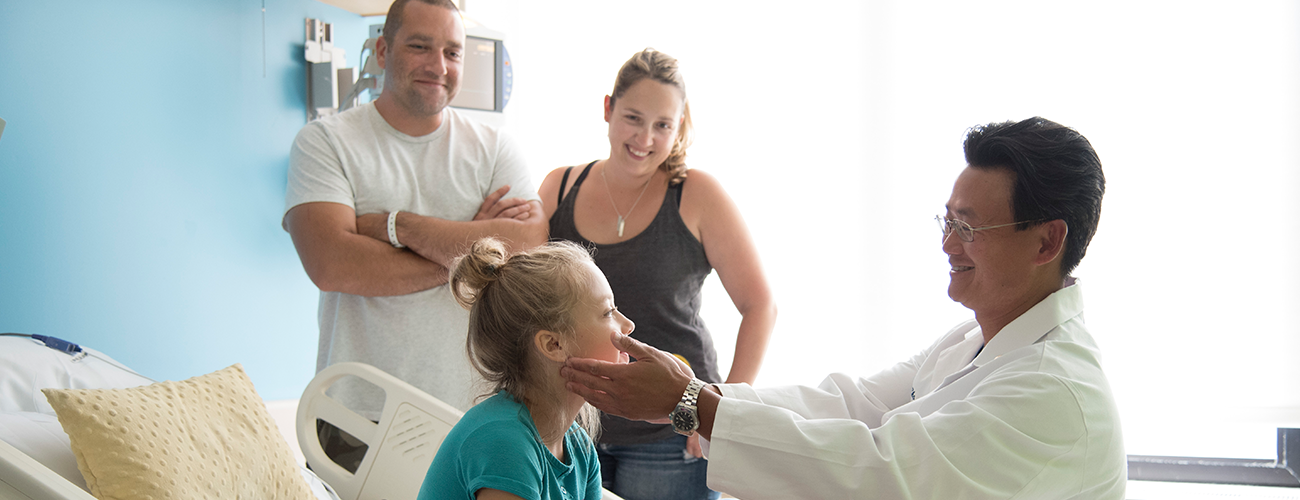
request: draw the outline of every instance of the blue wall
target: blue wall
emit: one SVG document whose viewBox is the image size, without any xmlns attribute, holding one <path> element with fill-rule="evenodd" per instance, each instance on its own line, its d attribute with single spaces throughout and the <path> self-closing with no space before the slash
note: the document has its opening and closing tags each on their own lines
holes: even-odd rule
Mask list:
<svg viewBox="0 0 1300 500">
<path fill-rule="evenodd" d="M 313 0 L 265 0 L 265 43 L 262 0 L 71 1 L 6 1 L 0 4 L 0 114 L 7 123 L 0 145 L 0 332 L 42 333 L 97 348 L 151 378 L 179 380 L 242 362 L 263 398 L 297 398 L 314 373 L 317 292 L 304 273 L 288 235 L 280 228 L 289 144 L 305 120 L 304 18 L 334 23 L 336 38 L 354 68 L 369 25 L 383 18 L 364 18 Z"/>
</svg>

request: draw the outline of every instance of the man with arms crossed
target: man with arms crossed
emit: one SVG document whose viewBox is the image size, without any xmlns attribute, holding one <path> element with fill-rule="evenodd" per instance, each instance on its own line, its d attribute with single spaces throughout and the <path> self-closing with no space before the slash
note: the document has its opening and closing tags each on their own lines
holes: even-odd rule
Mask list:
<svg viewBox="0 0 1300 500">
<path fill-rule="evenodd" d="M 320 337 L 317 370 L 338 362 L 355 361 L 371 364 L 410 383 L 462 411 L 471 407 L 475 380 L 466 356 L 467 312 L 454 302 L 446 285 L 450 262 L 478 238 L 497 235 L 517 251 L 546 241 L 547 223 L 516 143 L 496 129 L 471 121 L 447 106 L 458 90 L 466 34 L 458 10 L 449 0 L 399 0 L 392 4 L 375 54 L 386 75 L 383 93 L 373 102 L 309 124 L 299 132 L 291 152 L 284 227 L 289 232 L 309 277 L 321 290 L 319 311 Z M 348 378 L 336 385 L 333 395 L 348 407 L 376 421 L 382 408 L 382 394 Z"/>
<path fill-rule="evenodd" d="M 638 361 L 624 366 L 574 358 L 562 371 L 573 390 L 604 411 L 631 418 L 654 419 L 669 415 L 678 432 L 698 432 L 710 442 L 708 486 L 746 499 L 831 498 L 1124 499 L 1126 468 L 1119 419 L 1095 344 L 1083 322 L 1081 289 L 1070 273 L 1081 260 L 1098 223 L 1105 184 L 1100 162 L 1090 143 L 1073 129 L 1039 118 L 974 127 L 964 140 L 967 166 L 957 178 L 944 216 L 938 217 L 951 267 L 948 295 L 974 312 L 975 318 L 956 327 L 919 355 L 862 380 L 834 373 L 818 387 L 753 388 L 743 384 L 701 386 L 688 369 L 665 354 L 622 335 L 614 341 Z"/>
</svg>

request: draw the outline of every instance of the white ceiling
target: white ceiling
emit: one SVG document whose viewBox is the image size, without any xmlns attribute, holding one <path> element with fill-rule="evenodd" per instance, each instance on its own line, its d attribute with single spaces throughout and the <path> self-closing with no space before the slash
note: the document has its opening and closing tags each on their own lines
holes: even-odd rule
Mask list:
<svg viewBox="0 0 1300 500">
<path fill-rule="evenodd" d="M 363 16 L 378 16 L 385 15 L 394 0 L 318 0 L 324 3 L 338 7 Z"/>
</svg>

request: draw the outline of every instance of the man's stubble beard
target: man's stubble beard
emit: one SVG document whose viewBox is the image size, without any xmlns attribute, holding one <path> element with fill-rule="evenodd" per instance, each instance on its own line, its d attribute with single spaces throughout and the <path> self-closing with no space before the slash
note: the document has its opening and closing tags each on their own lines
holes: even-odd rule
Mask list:
<svg viewBox="0 0 1300 500">
<path fill-rule="evenodd" d="M 396 102 L 409 113 L 414 116 L 427 118 L 438 114 L 447 107 L 458 91 L 458 88 L 444 87 L 446 91 L 443 97 L 435 102 L 429 102 L 416 88 L 417 83 L 411 82 L 405 88 L 392 90 Z"/>
</svg>

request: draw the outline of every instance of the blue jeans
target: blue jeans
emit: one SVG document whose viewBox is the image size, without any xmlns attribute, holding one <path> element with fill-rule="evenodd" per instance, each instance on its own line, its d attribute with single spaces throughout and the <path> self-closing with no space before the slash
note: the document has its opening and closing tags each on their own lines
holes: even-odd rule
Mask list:
<svg viewBox="0 0 1300 500">
<path fill-rule="evenodd" d="M 602 472 L 603 487 L 627 500 L 717 500 L 720 495 L 706 487 L 707 471 L 707 460 L 690 455 L 686 450 L 687 437 L 678 435 L 646 444 L 627 445 L 598 444 L 597 449 Z"/>
</svg>

